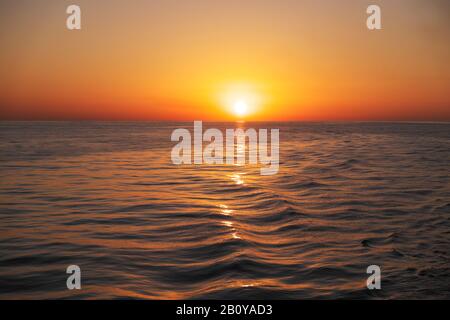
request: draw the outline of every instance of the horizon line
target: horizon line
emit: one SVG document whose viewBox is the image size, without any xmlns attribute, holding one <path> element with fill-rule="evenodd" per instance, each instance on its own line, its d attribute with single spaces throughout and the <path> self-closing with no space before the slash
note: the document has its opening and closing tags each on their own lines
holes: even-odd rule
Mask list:
<svg viewBox="0 0 450 320">
<path fill-rule="evenodd" d="M 390 120 L 386 119 L 368 120 L 336 120 L 332 119 L 328 120 L 307 120 L 309 119 L 297 120 L 246 120 L 242 119 L 230 120 L 208 120 L 192 119 L 188 120 L 146 119 L 70 119 L 0 119 L 0 122 L 125 122 L 161 122 L 184 123 L 197 121 L 201 121 L 205 123 L 230 123 L 234 122 L 255 123 L 271 122 L 286 123 L 436 123 L 449 124 L 450 120 L 402 120 Z"/>
</svg>

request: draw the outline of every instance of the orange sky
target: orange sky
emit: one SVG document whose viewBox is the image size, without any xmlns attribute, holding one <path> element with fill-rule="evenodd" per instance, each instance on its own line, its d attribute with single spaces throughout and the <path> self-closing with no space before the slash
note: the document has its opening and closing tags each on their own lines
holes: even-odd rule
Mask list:
<svg viewBox="0 0 450 320">
<path fill-rule="evenodd" d="M 0 119 L 32 119 L 41 120 L 74 119 L 113 120 L 228 120 L 237 118 L 231 111 L 234 101 L 244 100 L 248 106 L 248 120 L 427 120 L 450 121 L 450 22 L 448 18 L 450 7 L 448 0 L 430 0 L 365 1 L 359 0 L 330 1 L 272 0 L 186 0 L 118 1 L 4 0 L 0 5 Z M 378 4 L 382 7 L 383 31 L 369 31 L 366 27 L 366 9 L 369 4 Z M 67 5 L 75 3 L 82 8 L 82 31 L 68 31 L 65 26 Z"/>
</svg>

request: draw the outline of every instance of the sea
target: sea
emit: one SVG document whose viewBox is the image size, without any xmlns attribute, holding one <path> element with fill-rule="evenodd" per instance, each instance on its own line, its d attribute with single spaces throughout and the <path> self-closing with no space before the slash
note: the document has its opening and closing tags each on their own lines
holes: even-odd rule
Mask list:
<svg viewBox="0 0 450 320">
<path fill-rule="evenodd" d="M 260 165 L 187 165 L 174 165 L 171 160 L 173 130 L 180 128 L 193 129 L 193 122 L 99 122 L 84 121 L 64 122 L 4 122 L 0 123 L 0 299 L 450 299 L 450 123 L 414 122 L 207 122 L 204 126 L 224 130 L 232 128 L 279 129 L 279 170 L 277 174 L 265 176 L 260 174 Z M 67 267 L 77 265 L 81 271 L 81 290 L 69 290 Z M 380 269 L 380 289 L 370 290 L 367 286 L 370 265 Z"/>
</svg>

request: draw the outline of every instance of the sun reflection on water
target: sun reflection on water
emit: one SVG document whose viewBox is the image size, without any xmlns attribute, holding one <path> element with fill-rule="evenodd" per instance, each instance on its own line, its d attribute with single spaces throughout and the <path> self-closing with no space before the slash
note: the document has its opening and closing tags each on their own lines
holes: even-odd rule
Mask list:
<svg viewBox="0 0 450 320">
<path fill-rule="evenodd" d="M 237 185 L 243 185 L 245 182 L 242 177 L 243 174 L 241 173 L 235 173 L 231 175 L 229 175 L 229 176 L 233 182 Z"/>
<path fill-rule="evenodd" d="M 241 239 L 241 237 L 239 236 L 236 228 L 234 222 L 228 220 L 224 220 L 220 223 L 230 229 L 232 238 L 235 239 Z M 235 211 L 231 209 L 230 210 L 228 206 L 224 204 L 220 204 L 219 206 L 220 210 L 220 213 L 225 216 L 231 216 L 234 212 Z"/>
<path fill-rule="evenodd" d="M 233 215 L 231 214 L 235 211 L 230 209 L 229 209 L 227 205 L 223 204 L 219 204 L 220 212 L 222 215 L 228 216 Z"/>
</svg>

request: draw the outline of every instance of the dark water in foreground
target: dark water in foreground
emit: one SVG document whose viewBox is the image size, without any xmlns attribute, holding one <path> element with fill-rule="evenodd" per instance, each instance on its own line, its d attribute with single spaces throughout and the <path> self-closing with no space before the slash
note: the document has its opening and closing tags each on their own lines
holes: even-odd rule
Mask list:
<svg viewBox="0 0 450 320">
<path fill-rule="evenodd" d="M 274 176 L 260 176 L 258 168 L 247 166 L 173 166 L 170 160 L 170 134 L 175 127 L 189 127 L 193 124 L 155 123 L 55 123 L 0 122 L 0 298 L 149 298 L 153 299 L 196 298 L 450 298 L 450 124 L 345 123 L 277 123 L 243 124 L 247 126 L 280 129 L 281 156 L 280 173 Z M 375 292 L 366 289 L 366 268 L 373 263 L 382 267 L 382 290 Z M 66 290 L 66 267 L 73 263 L 82 268 L 82 291 Z M 230 128 L 236 124 L 222 124 L 213 127 Z"/>
</svg>

